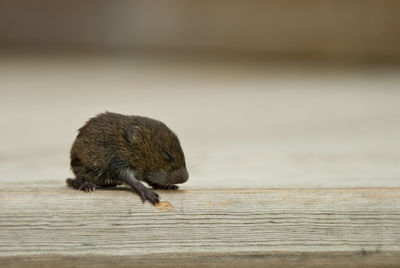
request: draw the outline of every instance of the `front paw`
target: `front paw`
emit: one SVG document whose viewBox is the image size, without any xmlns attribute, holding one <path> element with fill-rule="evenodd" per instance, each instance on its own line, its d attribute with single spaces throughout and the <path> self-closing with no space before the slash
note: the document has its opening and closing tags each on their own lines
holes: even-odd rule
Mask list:
<svg viewBox="0 0 400 268">
<path fill-rule="evenodd" d="M 153 189 L 168 190 L 178 190 L 179 188 L 179 186 L 175 185 L 165 185 L 151 184 L 151 185 Z"/>
<path fill-rule="evenodd" d="M 79 185 L 79 190 L 87 192 L 94 192 L 96 189 L 96 185 L 94 183 L 87 181 L 83 182 Z"/>
<path fill-rule="evenodd" d="M 170 186 L 166 186 L 162 189 L 169 190 L 178 190 L 179 188 L 179 186 L 175 185 L 168 185 Z"/>
<path fill-rule="evenodd" d="M 154 205 L 160 202 L 159 199 L 159 195 L 155 192 L 148 188 L 145 188 L 145 187 L 139 192 L 142 202 L 145 202 L 147 200 L 153 204 Z"/>
</svg>

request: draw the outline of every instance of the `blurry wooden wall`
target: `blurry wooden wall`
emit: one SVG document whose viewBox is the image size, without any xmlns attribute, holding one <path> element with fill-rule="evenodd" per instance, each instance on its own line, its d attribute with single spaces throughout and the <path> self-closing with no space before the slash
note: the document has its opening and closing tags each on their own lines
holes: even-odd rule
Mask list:
<svg viewBox="0 0 400 268">
<path fill-rule="evenodd" d="M 0 0 L 0 46 L 31 46 L 126 48 L 159 48 L 237 51 L 251 51 L 274 54 L 289 54 L 333 56 L 338 55 L 353 55 L 365 57 L 381 57 L 391 59 L 400 58 L 400 1 L 396 0 L 255 0 L 155 0 L 116 0 L 112 1 L 100 0 L 79 0 L 62 1 L 40 0 L 35 1 L 25 0 Z"/>
</svg>

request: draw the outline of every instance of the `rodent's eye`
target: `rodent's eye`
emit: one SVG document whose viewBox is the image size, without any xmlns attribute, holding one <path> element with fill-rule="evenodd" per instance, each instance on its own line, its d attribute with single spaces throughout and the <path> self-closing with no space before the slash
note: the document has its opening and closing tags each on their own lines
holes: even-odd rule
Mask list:
<svg viewBox="0 0 400 268">
<path fill-rule="evenodd" d="M 164 158 L 165 159 L 172 162 L 175 161 L 175 160 L 171 153 L 167 152 L 166 152 L 163 154 Z"/>
</svg>

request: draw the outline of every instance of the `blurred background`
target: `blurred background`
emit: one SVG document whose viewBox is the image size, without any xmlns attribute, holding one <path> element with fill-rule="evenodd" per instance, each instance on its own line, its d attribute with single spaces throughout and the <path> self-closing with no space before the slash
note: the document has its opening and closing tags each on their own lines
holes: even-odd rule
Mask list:
<svg viewBox="0 0 400 268">
<path fill-rule="evenodd" d="M 400 186 L 400 1 L 391 0 L 336 0 L 196 1 L 168 0 L 160 1 L 96 0 L 47 1 L 0 0 L 0 181 L 22 188 L 28 182 L 41 186 L 50 185 L 64 186 L 66 177 L 72 176 L 69 167 L 69 149 L 79 129 L 87 119 L 105 111 L 148 116 L 161 120 L 179 135 L 186 155 L 190 178 L 182 189 L 198 188 L 317 187 L 381 187 Z"/>
</svg>

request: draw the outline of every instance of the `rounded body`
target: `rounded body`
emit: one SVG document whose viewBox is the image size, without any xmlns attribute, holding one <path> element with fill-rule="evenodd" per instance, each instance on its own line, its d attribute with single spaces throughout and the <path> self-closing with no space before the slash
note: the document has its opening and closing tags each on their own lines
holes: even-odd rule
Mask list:
<svg viewBox="0 0 400 268">
<path fill-rule="evenodd" d="M 130 172 L 135 178 L 146 182 L 155 188 L 167 188 L 175 184 L 185 182 L 188 178 L 184 155 L 177 137 L 163 122 L 140 116 L 129 116 L 107 112 L 90 119 L 79 131 L 71 149 L 71 168 L 77 179 L 91 182 L 98 186 L 112 186 L 124 183 L 123 172 Z"/>
</svg>

